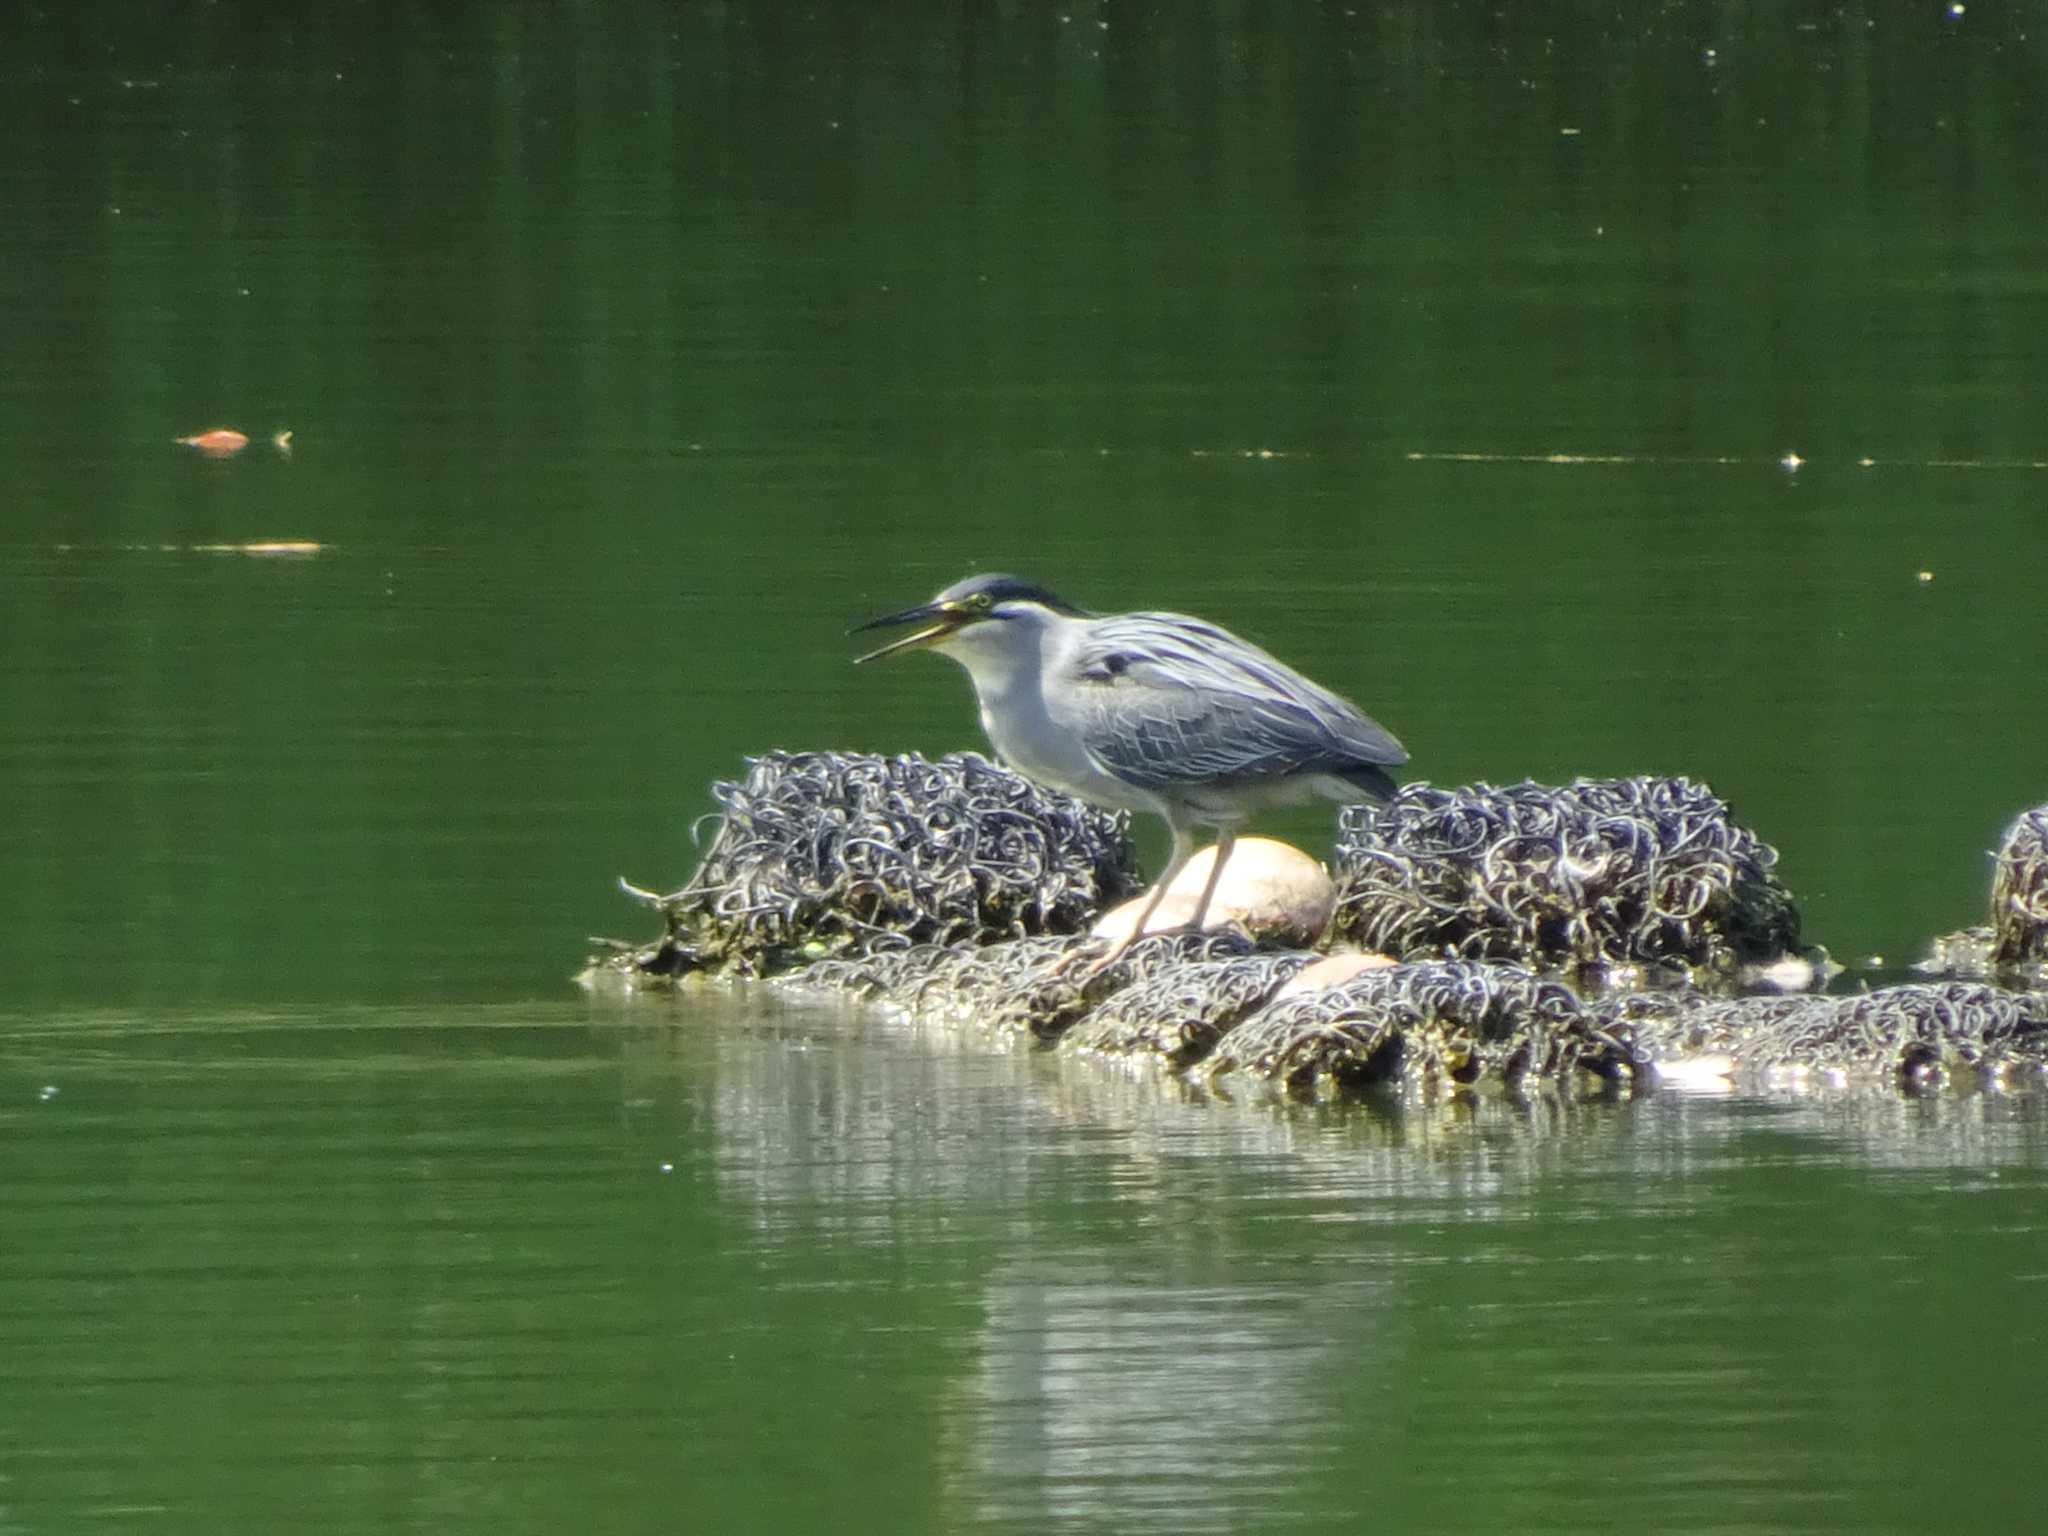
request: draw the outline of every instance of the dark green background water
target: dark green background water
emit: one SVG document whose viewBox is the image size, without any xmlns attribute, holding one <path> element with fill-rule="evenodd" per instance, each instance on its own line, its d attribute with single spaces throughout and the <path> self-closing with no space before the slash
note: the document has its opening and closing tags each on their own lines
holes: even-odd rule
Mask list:
<svg viewBox="0 0 2048 1536">
<path fill-rule="evenodd" d="M 2044 782 L 2042 500 L 2048 491 L 2045 30 L 2026 7 L 962 5 L 957 6 L 45 7 L 0 22 L 0 456 L 10 487 L 0 538 L 0 976 L 0 1529 L 776 1529 L 2008 1529 L 2026 1506 L 2042 1345 L 2043 1122 L 2028 1103 L 1654 1099 L 1574 1110 L 1313 1111 L 1189 1102 L 1179 1090 L 762 999 L 592 1012 L 567 987 L 588 933 L 645 931 L 610 881 L 679 884 L 709 783 L 766 747 L 949 750 L 977 739 L 963 680 L 933 661 L 854 674 L 844 625 L 979 568 L 1016 567 L 1095 607 L 1181 607 L 1228 623 L 1367 705 L 1437 783 L 1649 771 L 1704 777 L 1779 848 L 1814 940 L 1895 963 L 1982 911 L 1986 849 Z M 220 463 L 171 442 L 221 424 L 256 442 Z M 200 545 L 314 539 L 316 558 L 263 560 Z M 1326 844 L 1316 815 L 1274 829 Z"/>
</svg>

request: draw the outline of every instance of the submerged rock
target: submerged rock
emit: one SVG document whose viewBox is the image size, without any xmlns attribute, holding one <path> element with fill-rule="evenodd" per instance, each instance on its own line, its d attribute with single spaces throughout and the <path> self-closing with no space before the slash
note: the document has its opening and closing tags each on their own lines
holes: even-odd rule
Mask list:
<svg viewBox="0 0 2048 1536">
<path fill-rule="evenodd" d="M 1366 971 L 1385 968 L 1400 963 L 1389 957 L 1375 953 L 1346 952 L 1323 956 L 1293 975 L 1280 990 L 1278 996 L 1285 997 L 1317 991 L 1346 982 Z"/>
</svg>

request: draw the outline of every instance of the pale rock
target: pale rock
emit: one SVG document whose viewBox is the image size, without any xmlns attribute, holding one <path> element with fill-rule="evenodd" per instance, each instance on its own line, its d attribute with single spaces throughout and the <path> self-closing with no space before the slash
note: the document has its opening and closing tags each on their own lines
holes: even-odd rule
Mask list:
<svg viewBox="0 0 2048 1536">
<path fill-rule="evenodd" d="M 1245 928 L 1256 940 L 1310 948 L 1327 928 L 1335 910 L 1336 887 L 1321 864 L 1297 848 L 1275 839 L 1247 837 L 1237 839 L 1203 920 L 1203 931 L 1214 931 L 1234 923 Z M 1173 882 L 1146 926 L 1147 935 L 1186 930 L 1210 873 L 1216 849 L 1207 846 L 1197 852 Z M 1149 891 L 1110 910 L 1092 927 L 1093 936 L 1119 944 L 1130 933 L 1150 896 Z"/>
</svg>

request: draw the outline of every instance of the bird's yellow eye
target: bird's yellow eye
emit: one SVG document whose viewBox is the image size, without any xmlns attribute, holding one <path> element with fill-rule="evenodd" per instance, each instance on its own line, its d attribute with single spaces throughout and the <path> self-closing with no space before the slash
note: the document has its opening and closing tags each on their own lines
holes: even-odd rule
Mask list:
<svg viewBox="0 0 2048 1536">
<path fill-rule="evenodd" d="M 985 611 L 992 607 L 994 601 L 988 592 L 976 592 L 969 597 L 968 602 L 971 607 L 979 611 Z"/>
</svg>

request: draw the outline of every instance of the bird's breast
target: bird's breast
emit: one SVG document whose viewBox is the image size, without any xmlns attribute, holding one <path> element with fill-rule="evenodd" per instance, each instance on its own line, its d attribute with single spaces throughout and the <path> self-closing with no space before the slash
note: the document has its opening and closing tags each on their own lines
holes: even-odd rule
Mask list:
<svg viewBox="0 0 2048 1536">
<path fill-rule="evenodd" d="M 982 702 L 981 721 L 992 746 L 1005 763 L 1037 783 L 1107 809 L 1137 811 L 1156 809 L 1148 797 L 1143 797 L 1097 767 L 1069 732 L 1054 724 L 1034 695 Z"/>
</svg>

